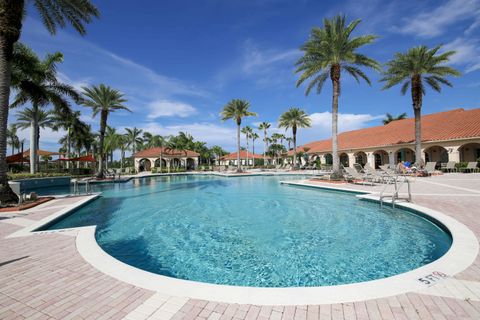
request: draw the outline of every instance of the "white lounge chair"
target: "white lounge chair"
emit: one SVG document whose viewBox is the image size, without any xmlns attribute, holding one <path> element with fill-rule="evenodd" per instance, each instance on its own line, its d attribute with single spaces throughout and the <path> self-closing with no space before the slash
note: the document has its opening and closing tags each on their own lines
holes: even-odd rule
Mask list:
<svg viewBox="0 0 480 320">
<path fill-rule="evenodd" d="M 468 162 L 467 167 L 463 168 L 462 169 L 463 172 L 479 172 L 478 163 L 476 162 Z"/>
<path fill-rule="evenodd" d="M 354 183 L 357 181 L 362 181 L 363 186 L 367 183 L 368 183 L 373 186 L 373 182 L 371 178 L 366 174 L 359 173 L 355 168 L 349 167 L 344 167 L 346 174 L 344 177 L 347 182 L 351 181 Z"/>
<path fill-rule="evenodd" d="M 456 162 L 454 161 L 448 161 L 446 165 L 442 170 L 446 172 L 456 172 L 458 171 L 455 165 L 456 165 Z"/>
<path fill-rule="evenodd" d="M 437 163 L 435 162 L 427 162 L 423 170 L 427 175 L 431 175 L 436 171 L 435 168 Z"/>
</svg>

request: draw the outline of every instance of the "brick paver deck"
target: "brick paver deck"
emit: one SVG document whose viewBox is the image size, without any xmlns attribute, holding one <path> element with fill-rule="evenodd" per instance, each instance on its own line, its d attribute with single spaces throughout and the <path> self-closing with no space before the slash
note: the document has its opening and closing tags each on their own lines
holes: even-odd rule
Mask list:
<svg viewBox="0 0 480 320">
<path fill-rule="evenodd" d="M 480 255 L 469 268 L 449 279 L 421 292 L 414 292 L 380 299 L 328 305 L 288 306 L 266 306 L 231 304 L 191 299 L 185 297 L 174 297 L 135 287 L 112 278 L 96 270 L 78 254 L 75 243 L 76 231 L 36 234 L 32 236 L 15 238 L 4 238 L 16 231 L 49 215 L 74 202 L 80 198 L 68 198 L 50 202 L 37 209 L 31 209 L 20 214 L 0 214 L 0 319 L 128 319 L 132 320 L 147 319 L 186 319 L 213 320 L 248 319 L 273 320 L 292 319 L 296 320 L 337 319 L 480 319 Z M 442 176 L 418 179 L 413 183 L 414 202 L 452 216 L 466 225 L 480 238 L 480 174 L 450 174 Z M 379 186 L 346 186 L 353 189 L 379 190 Z"/>
</svg>

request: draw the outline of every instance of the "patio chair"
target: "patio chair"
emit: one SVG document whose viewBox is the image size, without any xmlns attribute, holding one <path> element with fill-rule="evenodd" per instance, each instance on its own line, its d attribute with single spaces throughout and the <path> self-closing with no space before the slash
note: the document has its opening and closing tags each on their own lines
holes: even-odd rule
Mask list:
<svg viewBox="0 0 480 320">
<path fill-rule="evenodd" d="M 364 168 L 363 169 L 365 173 L 366 174 L 370 176 L 373 181 L 383 183 L 385 182 L 385 178 L 389 176 L 389 175 L 385 173 L 383 174 L 379 172 L 368 164 L 365 164 Z"/>
<path fill-rule="evenodd" d="M 435 162 L 427 162 L 424 168 L 423 167 L 423 172 L 424 172 L 429 176 L 433 174 L 436 170 L 435 169 L 437 163 Z"/>
<path fill-rule="evenodd" d="M 356 172 L 363 173 L 364 173 L 364 170 L 361 164 L 355 163 L 354 162 L 353 167 L 358 171 Z"/>
<path fill-rule="evenodd" d="M 456 162 L 454 161 L 449 161 L 446 165 L 442 170 L 446 172 L 456 172 L 458 171 L 455 165 L 456 165 Z"/>
<path fill-rule="evenodd" d="M 479 172 L 478 163 L 476 162 L 468 162 L 467 167 L 463 168 L 462 167 L 462 172 Z"/>
<path fill-rule="evenodd" d="M 344 169 L 346 173 L 345 178 L 346 182 L 353 181 L 351 182 L 356 183 L 356 181 L 362 181 L 363 186 L 364 184 L 368 183 L 373 186 L 373 182 L 371 178 L 366 174 L 359 173 L 355 168 L 349 167 L 344 167 Z"/>
</svg>

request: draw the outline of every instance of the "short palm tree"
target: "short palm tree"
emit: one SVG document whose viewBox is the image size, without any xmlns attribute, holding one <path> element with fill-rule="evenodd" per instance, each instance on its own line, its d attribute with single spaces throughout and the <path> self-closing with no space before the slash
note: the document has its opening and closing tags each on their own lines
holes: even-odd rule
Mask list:
<svg viewBox="0 0 480 320">
<path fill-rule="evenodd" d="M 252 128 L 248 126 L 244 126 L 246 127 L 242 128 L 241 133 L 243 133 L 245 135 L 246 143 L 246 160 L 247 168 L 249 165 L 249 144 L 250 136 L 253 132 Z"/>
<path fill-rule="evenodd" d="M 449 51 L 439 54 L 438 52 L 442 46 L 437 46 L 431 49 L 425 46 L 419 46 L 410 49 L 405 53 L 397 53 L 394 59 L 386 63 L 387 70 L 384 72 L 384 76 L 380 81 L 385 82 L 383 89 L 388 89 L 398 84 L 402 83 L 401 92 L 404 96 L 410 87 L 415 120 L 415 148 L 416 162 L 417 166 L 422 165 L 421 148 L 421 110 L 423 97 L 426 92 L 425 87 L 427 86 L 440 93 L 442 84 L 452 87 L 452 84 L 444 77 L 449 76 L 459 76 L 460 72 L 452 68 L 445 65 L 456 51 Z"/>
<path fill-rule="evenodd" d="M 98 150 L 99 158 L 99 165 L 96 177 L 101 179 L 104 178 L 104 162 L 105 160 L 104 147 L 105 129 L 106 131 L 108 117 L 110 113 L 119 110 L 124 110 L 131 111 L 123 104 L 127 101 L 124 97 L 124 94 L 103 84 L 97 86 L 83 87 L 83 97 L 82 104 L 93 109 L 92 117 L 94 117 L 100 113 L 100 122 Z"/>
<path fill-rule="evenodd" d="M 21 129 L 25 129 L 30 128 L 30 172 L 33 173 L 37 172 L 39 168 L 38 165 L 38 159 L 37 152 L 39 148 L 40 134 L 40 129 L 53 128 L 55 124 L 55 122 L 52 111 L 46 111 L 35 106 L 31 108 L 26 108 L 16 113 L 17 123 L 16 121 L 15 126 Z"/>
<path fill-rule="evenodd" d="M 347 25 L 345 17 L 339 15 L 330 20 L 324 19 L 323 24 L 323 28 L 314 27 L 308 40 L 301 48 L 303 55 L 296 63 L 297 67 L 296 72 L 301 74 L 297 82 L 297 87 L 310 78 L 306 91 L 307 96 L 314 87 L 318 93 L 320 93 L 326 80 L 330 77 L 333 89 L 332 110 L 332 142 L 333 168 L 334 176 L 341 176 L 340 165 L 338 151 L 338 142 L 337 138 L 338 130 L 338 100 L 340 95 L 341 81 L 341 73 L 345 72 L 353 77 L 358 82 L 363 78 L 370 86 L 370 81 L 366 74 L 358 67 L 363 67 L 372 68 L 376 70 L 380 70 L 378 62 L 356 51 L 361 47 L 371 43 L 377 38 L 373 35 L 366 35 L 355 37 L 351 34 L 362 20 L 355 20 Z"/>
<path fill-rule="evenodd" d="M 143 131 L 142 130 L 135 127 L 131 129 L 130 128 L 126 128 L 126 134 L 130 143 L 129 143 L 131 147 L 132 153 L 132 155 L 136 153 L 138 150 L 138 145 L 140 145 L 144 142 L 141 136 Z"/>
<path fill-rule="evenodd" d="M 6 148 L 6 136 L 9 105 L 11 79 L 11 73 L 13 61 L 13 44 L 19 40 L 22 27 L 22 21 L 27 12 L 31 8 L 36 8 L 44 25 L 51 34 L 55 34 L 57 27 L 65 27 L 67 22 L 71 24 L 80 34 L 85 35 L 85 29 L 84 25 L 91 22 L 93 17 L 98 17 L 99 13 L 96 7 L 92 4 L 90 0 L 73 1 L 57 0 L 48 1 L 40 0 L 32 0 L 33 6 L 26 6 L 24 0 L 4 0 L 0 2 L 0 201 L 5 202 L 16 202 L 18 198 L 9 187 L 7 179 Z"/>
<path fill-rule="evenodd" d="M 296 167 L 297 163 L 296 140 L 297 132 L 297 128 L 306 128 L 311 127 L 311 120 L 307 114 L 302 110 L 296 107 L 292 107 L 281 115 L 279 121 L 279 127 L 287 129 L 292 128 L 293 149 L 294 153 L 293 160 L 293 166 Z"/>
<path fill-rule="evenodd" d="M 385 119 L 382 120 L 384 125 L 386 125 L 393 121 L 401 120 L 406 118 L 407 117 L 407 113 L 403 113 L 398 115 L 399 116 L 393 116 L 392 114 L 388 113 L 386 113 L 386 115 Z"/>
<path fill-rule="evenodd" d="M 10 146 L 11 146 L 12 150 L 11 154 L 13 155 L 15 152 L 15 148 L 18 150 L 20 146 L 20 141 L 17 135 L 17 128 L 15 125 L 11 124 L 10 125 L 7 131 L 7 141 Z"/>
<path fill-rule="evenodd" d="M 232 119 L 236 122 L 237 126 L 237 171 L 241 173 L 240 156 L 241 147 L 240 144 L 240 130 L 242 118 L 250 116 L 256 116 L 258 115 L 254 112 L 249 111 L 250 105 L 248 101 L 241 99 L 233 99 L 225 105 L 220 115 L 221 115 L 222 121 L 226 121 L 227 120 Z"/>
<path fill-rule="evenodd" d="M 264 149 L 263 156 L 264 166 L 267 164 L 266 159 L 266 153 L 268 149 L 268 139 L 267 130 L 270 128 L 271 124 L 267 122 L 261 122 L 258 128 L 259 130 L 263 130 L 264 138 L 263 137 L 264 143 Z"/>
<path fill-rule="evenodd" d="M 250 135 L 251 140 L 252 138 L 252 145 L 253 161 L 253 165 L 255 168 L 255 140 L 257 140 L 260 136 L 255 132 L 253 132 Z"/>
</svg>

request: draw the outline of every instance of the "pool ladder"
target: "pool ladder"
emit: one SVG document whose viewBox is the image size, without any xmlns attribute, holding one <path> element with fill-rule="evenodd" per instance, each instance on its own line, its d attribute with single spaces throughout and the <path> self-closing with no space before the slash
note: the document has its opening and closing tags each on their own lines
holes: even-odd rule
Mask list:
<svg viewBox="0 0 480 320">
<path fill-rule="evenodd" d="M 80 191 L 78 180 L 75 179 L 73 182 L 73 196 L 77 195 L 79 196 L 83 194 Z M 85 191 L 84 195 L 90 195 L 93 191 L 89 180 L 85 180 Z"/>
<path fill-rule="evenodd" d="M 383 188 L 380 193 L 380 204 L 383 208 L 383 200 L 387 198 L 391 198 L 392 207 L 395 208 L 395 202 L 398 200 L 405 200 L 410 203 L 412 199 L 411 192 L 410 180 L 405 176 L 393 175 L 388 178 L 387 182 Z M 407 192 L 408 196 L 401 198 L 399 195 L 400 190 L 401 190 L 404 184 L 407 184 Z M 391 195 L 386 195 L 384 194 L 387 188 L 392 182 L 394 186 L 394 193 Z M 401 177 L 404 179 L 399 179 Z"/>
</svg>

